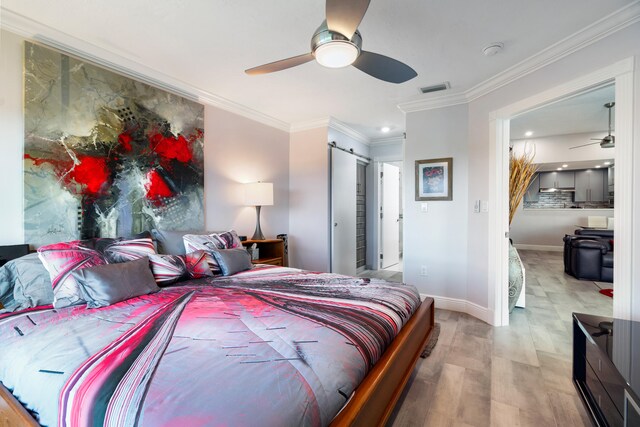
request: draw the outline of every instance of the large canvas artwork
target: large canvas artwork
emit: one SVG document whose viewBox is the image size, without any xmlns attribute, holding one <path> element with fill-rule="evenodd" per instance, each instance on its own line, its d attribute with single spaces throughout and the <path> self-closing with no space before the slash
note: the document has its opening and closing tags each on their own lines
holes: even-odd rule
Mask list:
<svg viewBox="0 0 640 427">
<path fill-rule="evenodd" d="M 25 46 L 25 104 L 24 205 L 25 241 L 35 246 L 80 238 L 126 236 L 154 228 L 170 229 L 204 229 L 203 168 L 203 106 L 197 103 L 45 47 L 27 42 Z"/>
</svg>

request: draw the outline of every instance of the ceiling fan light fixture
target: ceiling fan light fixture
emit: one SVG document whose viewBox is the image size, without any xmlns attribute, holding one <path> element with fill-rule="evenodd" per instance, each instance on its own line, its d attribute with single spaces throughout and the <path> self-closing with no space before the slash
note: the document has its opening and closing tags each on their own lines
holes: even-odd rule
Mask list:
<svg viewBox="0 0 640 427">
<path fill-rule="evenodd" d="M 358 48 L 353 43 L 344 41 L 330 41 L 332 42 L 325 43 L 317 47 L 314 52 L 314 56 L 319 64 L 329 68 L 341 68 L 351 65 L 357 58 L 360 52 Z"/>
</svg>

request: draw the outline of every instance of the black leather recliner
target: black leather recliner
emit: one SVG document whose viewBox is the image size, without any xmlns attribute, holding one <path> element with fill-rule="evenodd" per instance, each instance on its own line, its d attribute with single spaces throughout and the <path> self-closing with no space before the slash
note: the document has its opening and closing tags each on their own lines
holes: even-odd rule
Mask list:
<svg viewBox="0 0 640 427">
<path fill-rule="evenodd" d="M 611 243 L 613 236 L 613 230 L 576 230 L 574 235 L 566 235 L 564 238 L 564 266 L 565 272 L 579 279 L 607 282 L 613 282 L 613 247 Z"/>
</svg>

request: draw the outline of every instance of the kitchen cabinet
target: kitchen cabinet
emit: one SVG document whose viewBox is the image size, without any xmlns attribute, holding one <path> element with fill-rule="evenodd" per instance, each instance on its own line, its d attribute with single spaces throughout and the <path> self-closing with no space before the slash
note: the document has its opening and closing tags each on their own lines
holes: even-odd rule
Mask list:
<svg viewBox="0 0 640 427">
<path fill-rule="evenodd" d="M 539 184 L 540 188 L 572 189 L 574 188 L 575 182 L 575 173 L 572 171 L 555 171 L 553 172 L 541 172 Z"/>
<path fill-rule="evenodd" d="M 539 201 L 540 179 L 540 174 L 536 173 L 533 178 L 524 196 L 524 202 L 535 202 Z"/>
<path fill-rule="evenodd" d="M 575 171 L 575 202 L 602 202 L 607 200 L 608 190 L 608 186 L 607 173 L 602 169 L 587 169 L 589 170 Z"/>
</svg>

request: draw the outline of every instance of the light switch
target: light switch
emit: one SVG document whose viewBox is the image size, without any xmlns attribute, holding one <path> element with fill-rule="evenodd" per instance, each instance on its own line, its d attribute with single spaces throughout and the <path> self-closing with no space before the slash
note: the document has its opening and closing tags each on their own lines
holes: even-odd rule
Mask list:
<svg viewBox="0 0 640 427">
<path fill-rule="evenodd" d="M 479 213 L 480 211 L 480 206 L 481 202 L 480 200 L 476 200 L 474 203 L 474 213 Z"/>
<path fill-rule="evenodd" d="M 487 212 L 489 211 L 489 206 L 488 201 L 481 201 L 481 211 L 486 213 Z"/>
<path fill-rule="evenodd" d="M 421 203 L 421 212 L 426 213 L 428 212 L 428 204 L 426 203 Z"/>
</svg>

